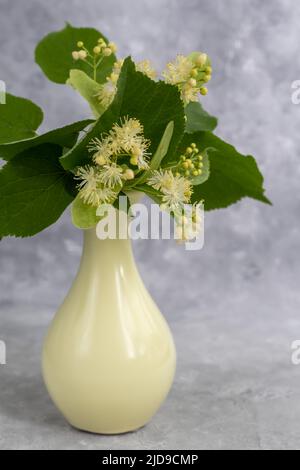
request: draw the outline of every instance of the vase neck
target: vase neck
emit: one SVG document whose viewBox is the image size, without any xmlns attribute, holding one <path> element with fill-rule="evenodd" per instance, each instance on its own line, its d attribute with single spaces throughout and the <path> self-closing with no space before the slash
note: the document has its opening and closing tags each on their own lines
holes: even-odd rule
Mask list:
<svg viewBox="0 0 300 470">
<path fill-rule="evenodd" d="M 84 236 L 83 251 L 81 263 L 81 267 L 88 266 L 89 268 L 92 266 L 99 270 L 103 268 L 107 270 L 116 266 L 124 265 L 124 269 L 134 264 L 134 260 L 132 250 L 131 241 L 129 238 L 125 239 L 110 239 L 100 240 L 97 236 L 96 229 L 84 230 Z"/>
</svg>

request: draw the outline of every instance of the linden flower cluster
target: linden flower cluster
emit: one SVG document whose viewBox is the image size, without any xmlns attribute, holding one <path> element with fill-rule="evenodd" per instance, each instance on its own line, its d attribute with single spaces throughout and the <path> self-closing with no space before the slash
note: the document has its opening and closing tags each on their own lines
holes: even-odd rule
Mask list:
<svg viewBox="0 0 300 470">
<path fill-rule="evenodd" d="M 160 169 L 153 172 L 151 176 L 146 183 L 161 192 L 162 200 L 161 209 L 173 213 L 175 219 L 176 239 L 180 242 L 182 242 L 194 239 L 200 232 L 202 228 L 202 219 L 200 209 L 201 203 L 196 203 L 187 212 L 187 206 L 190 202 L 192 194 L 192 185 L 189 179 L 177 173 L 175 175 L 171 169 Z"/>
<path fill-rule="evenodd" d="M 198 100 L 198 94 L 206 95 L 208 91 L 204 85 L 211 80 L 212 69 L 207 54 L 203 53 L 198 54 L 192 54 L 189 56 L 178 55 L 175 61 L 168 64 L 166 69 L 162 75 L 167 83 L 178 86 L 181 93 L 181 97 L 185 104 L 188 104 L 189 102 Z"/>
<path fill-rule="evenodd" d="M 148 150 L 151 142 L 143 137 L 143 127 L 137 119 L 131 118 L 126 118 L 119 124 L 115 124 L 110 132 L 104 137 L 92 139 L 88 148 L 92 155 L 94 165 L 88 165 L 84 167 L 79 167 L 76 173 L 76 178 L 80 180 L 78 187 L 80 196 L 85 203 L 97 207 L 102 203 L 113 202 L 126 181 L 133 180 L 137 172 L 149 169 L 148 161 L 150 157 Z"/>
<path fill-rule="evenodd" d="M 204 165 L 203 161 L 204 157 L 200 154 L 198 149 L 195 143 L 192 143 L 185 151 L 185 153 L 181 155 L 178 165 L 175 167 L 177 176 L 182 175 L 186 177 L 196 177 L 202 175 Z"/>
<path fill-rule="evenodd" d="M 94 74 L 94 79 L 96 79 L 96 75 L 97 69 L 104 58 L 108 57 L 117 51 L 117 47 L 115 43 L 112 42 L 106 43 L 103 38 L 99 38 L 97 44 L 94 46 L 92 51 L 89 51 L 85 46 L 83 41 L 78 41 L 76 46 L 80 49 L 77 52 L 76 50 L 72 52 L 72 56 L 75 61 L 81 60 L 88 64 L 93 70 Z"/>
<path fill-rule="evenodd" d="M 111 104 L 116 94 L 117 90 L 117 84 L 124 60 L 121 59 L 114 63 L 113 70 L 111 75 L 107 77 L 105 83 L 97 94 L 98 99 L 101 105 L 106 108 Z M 149 60 L 145 60 L 135 64 L 136 66 L 136 70 L 144 74 L 150 78 L 155 79 L 157 74 L 155 70 L 153 69 Z"/>
<path fill-rule="evenodd" d="M 162 196 L 162 202 L 161 207 L 162 209 L 176 214 L 181 212 L 184 204 L 189 204 L 192 193 L 192 186 L 189 180 L 179 175 L 174 175 L 171 169 L 160 169 L 153 172 L 147 183 L 155 189 L 161 192 Z"/>
</svg>

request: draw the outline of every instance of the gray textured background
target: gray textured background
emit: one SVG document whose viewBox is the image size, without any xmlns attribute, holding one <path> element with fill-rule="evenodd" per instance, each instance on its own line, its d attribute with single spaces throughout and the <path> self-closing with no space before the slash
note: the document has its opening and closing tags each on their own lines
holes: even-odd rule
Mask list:
<svg viewBox="0 0 300 470">
<path fill-rule="evenodd" d="M 209 449 L 300 448 L 300 368 L 291 364 L 290 342 L 300 338 L 299 250 L 300 176 L 299 154 L 300 142 L 299 123 L 300 107 L 291 104 L 291 82 L 300 78 L 299 51 L 300 3 L 296 0 L 213 0 L 209 2 L 204 0 L 51 0 L 0 0 L 0 79 L 5 80 L 10 92 L 31 98 L 46 110 L 43 131 L 87 116 L 88 108 L 71 89 L 47 81 L 33 61 L 34 45 L 48 32 L 62 28 L 65 19 L 77 26 L 95 26 L 119 44 L 120 56 L 131 53 L 136 59 L 151 58 L 158 69 L 177 53 L 200 49 L 208 52 L 213 61 L 214 73 L 205 102 L 206 109 L 220 117 L 219 135 L 231 141 L 243 152 L 255 155 L 264 173 L 267 193 L 275 206 L 271 208 L 250 200 L 245 200 L 229 209 L 208 214 L 206 218 L 206 245 L 202 252 L 186 252 L 171 241 L 143 241 L 135 243 L 136 257 L 145 282 L 167 318 L 175 335 L 179 359 L 177 378 L 169 398 L 153 422 L 137 433 L 113 437 L 94 436 L 72 430 L 60 416 L 45 393 L 40 374 L 39 357 L 43 337 L 54 313 L 66 294 L 77 269 L 81 248 L 81 233 L 72 227 L 68 213 L 53 227 L 33 239 L 6 239 L 0 243 L 0 339 L 7 341 L 8 364 L 0 367 L 0 448 L 82 449 L 129 448 Z"/>
</svg>

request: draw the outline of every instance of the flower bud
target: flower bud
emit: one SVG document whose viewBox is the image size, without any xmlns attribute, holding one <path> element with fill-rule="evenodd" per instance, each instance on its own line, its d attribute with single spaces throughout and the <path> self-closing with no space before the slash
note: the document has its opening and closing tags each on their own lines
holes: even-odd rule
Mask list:
<svg viewBox="0 0 300 470">
<path fill-rule="evenodd" d="M 137 166 L 138 162 L 138 159 L 136 157 L 132 157 L 130 158 L 130 162 L 133 166 Z"/>
<path fill-rule="evenodd" d="M 106 163 L 106 159 L 103 155 L 99 154 L 100 155 L 96 155 L 95 158 L 95 163 L 101 166 L 102 166 Z"/>
<path fill-rule="evenodd" d="M 134 179 L 135 175 L 133 171 L 134 170 L 128 169 L 127 168 L 123 174 L 124 179 L 129 180 L 130 180 Z"/>
<path fill-rule="evenodd" d="M 101 50 L 102 49 L 98 46 L 94 47 L 93 50 L 94 54 L 98 54 L 96 55 L 100 54 Z"/>
<path fill-rule="evenodd" d="M 114 42 L 110 42 L 108 45 L 109 49 L 110 48 L 112 52 L 113 53 L 117 52 L 117 47 L 115 43 Z"/>
<path fill-rule="evenodd" d="M 103 54 L 103 55 L 108 57 L 109 56 L 112 54 L 112 50 L 110 48 L 106 47 L 105 49 L 104 47 Z"/>
<path fill-rule="evenodd" d="M 196 65 L 200 66 L 198 67 L 203 67 L 206 63 L 208 58 L 207 54 L 203 53 L 202 53 L 198 55 L 195 61 Z"/>
<path fill-rule="evenodd" d="M 208 91 L 209 90 L 205 87 L 201 87 L 200 90 L 200 94 L 204 96 L 207 95 Z"/>
<path fill-rule="evenodd" d="M 197 81 L 193 78 L 190 78 L 188 82 L 190 86 L 195 87 L 197 85 Z"/>
<path fill-rule="evenodd" d="M 78 53 L 78 55 L 79 59 L 83 60 L 86 59 L 87 55 L 87 52 L 84 50 L 80 50 Z"/>
<path fill-rule="evenodd" d="M 84 45 L 85 44 L 81 41 L 78 41 L 77 43 L 77 47 L 82 48 Z"/>
<path fill-rule="evenodd" d="M 74 60 L 78 60 L 79 59 L 79 55 L 78 51 L 73 51 L 72 54 L 72 56 Z"/>
</svg>

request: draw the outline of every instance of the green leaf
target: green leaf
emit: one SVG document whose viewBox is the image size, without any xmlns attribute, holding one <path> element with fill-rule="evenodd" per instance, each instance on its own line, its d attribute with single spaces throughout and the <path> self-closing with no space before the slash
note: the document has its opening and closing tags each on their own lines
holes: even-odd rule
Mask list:
<svg viewBox="0 0 300 470">
<path fill-rule="evenodd" d="M 6 94 L 6 104 L 0 104 L 0 144 L 30 138 L 36 135 L 36 131 L 42 122 L 43 120 L 43 112 L 38 106 L 29 100 L 11 95 L 12 94 Z"/>
<path fill-rule="evenodd" d="M 72 57 L 72 51 L 78 50 L 77 41 L 83 41 L 86 48 L 91 51 L 97 44 L 98 39 L 102 37 L 106 41 L 108 40 L 99 32 L 95 29 L 91 28 L 73 28 L 70 24 L 66 24 L 66 27 L 60 31 L 51 33 L 42 39 L 38 45 L 35 52 L 35 58 L 37 63 L 48 78 L 56 83 L 64 84 L 68 80 L 71 69 L 78 69 L 83 71 L 90 76 L 92 72 L 92 68 L 82 60 L 75 61 Z M 113 65 L 116 60 L 115 54 L 104 58 L 97 71 L 97 81 L 102 84 L 111 72 Z"/>
<path fill-rule="evenodd" d="M 42 135 L 31 138 L 30 139 L 20 140 L 16 142 L 12 142 L 5 144 L 0 144 L 0 157 L 5 160 L 10 160 L 11 158 L 27 149 L 35 147 L 45 143 L 51 143 L 59 145 L 68 148 L 72 148 L 75 144 L 77 140 L 80 131 L 81 131 L 94 122 L 93 120 L 83 120 L 51 131 Z"/>
<path fill-rule="evenodd" d="M 216 117 L 210 115 L 203 109 L 202 105 L 198 102 L 191 102 L 186 106 L 185 111 L 187 120 L 186 123 L 186 130 L 185 128 L 186 133 L 192 133 L 200 131 L 213 131 L 217 126 L 218 121 Z"/>
<path fill-rule="evenodd" d="M 62 169 L 59 160 L 62 150 L 60 146 L 47 144 L 28 150 L 16 156 L 1 169 L 0 174 L 0 237 L 12 235 L 22 237 L 35 235 L 55 222 L 73 199 L 71 191 L 73 177 Z"/>
<path fill-rule="evenodd" d="M 78 194 L 73 202 L 72 207 L 72 221 L 75 226 L 80 229 L 88 229 L 96 226 L 100 218 L 96 214 L 96 208 L 90 205 L 85 204 Z"/>
<path fill-rule="evenodd" d="M 167 126 L 159 145 L 156 152 L 153 157 L 150 164 L 150 169 L 142 174 L 140 178 L 137 178 L 132 186 L 133 187 L 138 184 L 141 184 L 147 180 L 153 171 L 157 169 L 160 165 L 163 159 L 167 154 L 172 137 L 174 130 L 174 123 L 172 120 Z"/>
<path fill-rule="evenodd" d="M 70 76 L 66 83 L 73 87 L 82 97 L 87 100 L 96 118 L 97 118 L 106 110 L 100 103 L 96 95 L 101 90 L 101 85 L 88 76 L 87 74 L 80 70 L 70 70 Z"/>
<path fill-rule="evenodd" d="M 170 121 L 174 121 L 174 130 L 171 141 L 169 146 L 168 155 L 173 155 L 183 134 L 184 128 L 184 111 L 182 102 L 177 87 L 161 82 L 155 82 L 139 72 L 136 72 L 134 64 L 129 57 L 124 62 L 118 83 L 118 92 L 112 104 L 103 114 L 92 129 L 81 142 L 67 153 L 61 160 L 63 166 L 67 169 L 72 169 L 77 166 L 88 163 L 91 159 L 91 155 L 88 151 L 87 146 L 91 139 L 102 135 L 110 131 L 114 123 L 119 122 L 120 118 L 129 117 L 136 118 L 143 124 L 145 137 L 151 140 L 150 153 L 155 154 L 159 144 L 167 126 Z"/>
<path fill-rule="evenodd" d="M 270 202 L 264 194 L 263 181 L 263 177 L 258 168 L 255 159 L 251 156 L 244 156 L 238 152 L 234 147 L 228 144 L 210 132 L 200 132 L 192 135 L 186 135 L 183 142 L 186 147 L 192 141 L 196 143 L 200 151 L 209 149 L 210 171 L 210 177 L 206 182 L 194 188 L 193 202 L 204 199 L 205 210 L 211 210 L 226 207 L 238 201 L 244 197 L 249 197 L 270 204 Z M 216 151 L 211 151 L 212 147 Z"/>
</svg>

